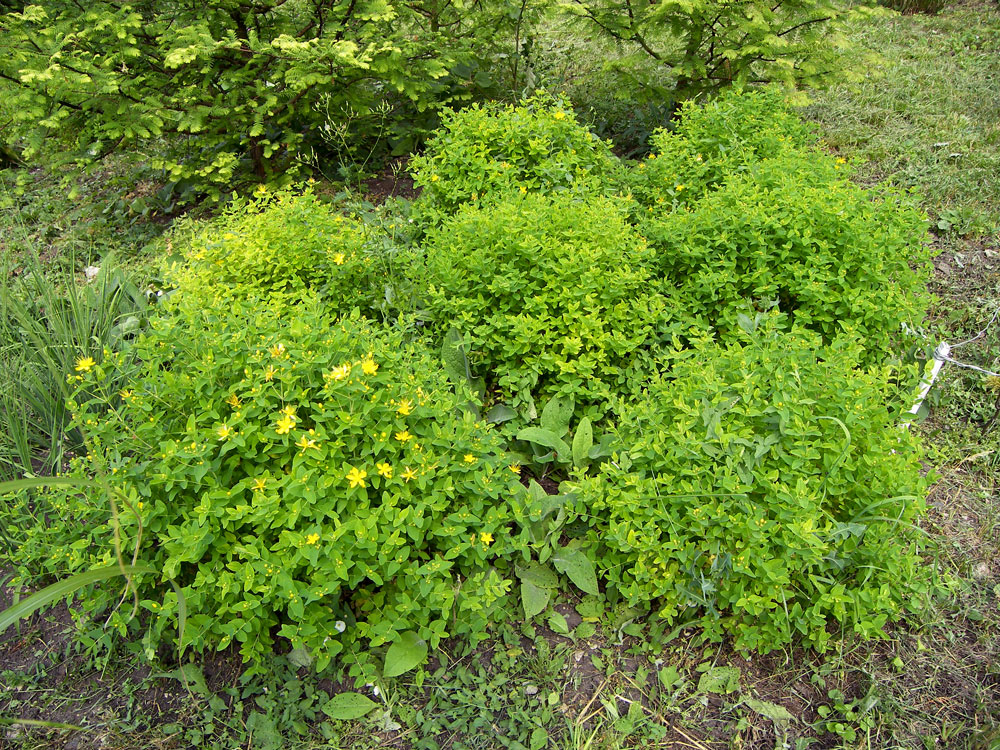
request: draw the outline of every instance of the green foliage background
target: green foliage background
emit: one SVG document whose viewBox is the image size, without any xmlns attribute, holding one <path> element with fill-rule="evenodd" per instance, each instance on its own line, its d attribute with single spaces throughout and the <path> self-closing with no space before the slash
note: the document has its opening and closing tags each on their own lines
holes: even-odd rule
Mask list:
<svg viewBox="0 0 1000 750">
<path fill-rule="evenodd" d="M 508 39 L 499 31 L 519 22 L 519 7 L 502 0 L 407 2 L 322 0 L 318 3 L 215 0 L 197 5 L 143 0 L 133 4 L 49 2 L 0 15 L 0 77 L 14 84 L 8 110 L 29 159 L 41 153 L 47 139 L 56 136 L 84 163 L 121 148 L 142 148 L 153 166 L 163 170 L 170 181 L 191 183 L 217 197 L 234 179 L 249 169 L 258 180 L 288 180 L 307 171 L 310 149 L 322 142 L 314 130 L 324 125 L 324 113 L 367 113 L 382 101 L 411 113 L 462 99 L 492 83 L 485 68 Z"/>
</svg>

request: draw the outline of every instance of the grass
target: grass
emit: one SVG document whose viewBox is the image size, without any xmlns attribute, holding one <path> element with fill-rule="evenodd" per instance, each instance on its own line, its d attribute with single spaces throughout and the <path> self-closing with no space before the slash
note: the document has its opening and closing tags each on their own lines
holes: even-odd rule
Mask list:
<svg viewBox="0 0 1000 750">
<path fill-rule="evenodd" d="M 939 231 L 965 236 L 1000 233 L 1000 77 L 996 63 L 1000 52 L 1000 10 L 994 3 L 961 2 L 934 16 L 920 14 L 871 19 L 849 31 L 862 50 L 883 56 L 882 65 L 869 71 L 861 82 L 818 93 L 808 112 L 831 147 L 863 162 L 862 178 L 869 181 L 888 180 L 921 193 Z"/>
<path fill-rule="evenodd" d="M 160 210 L 169 210 L 171 204 L 154 201 L 159 186 L 150 178 L 137 179 L 134 155 L 124 154 L 107 160 L 81 178 L 71 180 L 56 166 L 0 170 L 0 212 L 6 216 L 0 223 L 0 259 L 13 260 L 29 247 L 49 264 L 67 271 L 79 271 L 83 266 L 100 263 L 100 259 L 109 253 L 142 262 L 142 256 L 152 250 L 168 219 Z"/>
<path fill-rule="evenodd" d="M 137 647 L 120 647 L 109 656 L 105 644 L 70 638 L 74 626 L 63 607 L 0 637 L 0 716 L 84 725 L 87 732 L 36 726 L 0 727 L 0 744 L 28 748 L 72 747 L 530 748 L 617 750 L 621 748 L 831 748 L 987 750 L 1000 747 L 1000 512 L 996 501 L 1000 436 L 995 428 L 1000 395 L 982 375 L 948 365 L 935 392 L 933 416 L 921 426 L 938 479 L 925 526 L 935 546 L 929 562 L 937 565 L 946 584 L 941 598 L 891 630 L 885 641 L 860 643 L 849 636 L 825 655 L 789 650 L 760 657 L 735 654 L 726 647 L 694 646 L 689 633 L 664 634 L 655 627 L 616 623 L 610 612 L 591 638 L 561 637 L 543 628 L 508 626 L 480 648 L 466 651 L 454 643 L 420 681 L 411 674 L 383 687 L 378 710 L 358 723 L 328 721 L 321 709 L 329 695 L 348 686 L 313 679 L 278 656 L 268 677 L 245 681 L 233 653 L 205 656 L 197 665 L 207 690 L 189 673 L 156 677 L 143 665 Z M 885 56 L 882 74 L 816 94 L 807 111 L 833 150 L 862 163 L 861 180 L 884 180 L 918 190 L 929 213 L 938 251 L 933 287 L 938 299 L 927 328 L 929 342 L 962 340 L 982 329 L 1000 304 L 1000 26 L 1000 11 L 995 4 L 962 3 L 938 14 L 873 19 L 851 31 L 858 43 Z M 55 177 L 29 173 L 17 203 L 30 217 L 28 231 L 56 257 L 92 248 L 98 255 L 113 233 L 98 222 L 90 236 L 73 226 L 73 206 L 59 198 Z M 996 371 L 1000 365 L 1000 324 L 955 354 L 964 360 Z M 609 83 L 593 104 L 594 111 L 621 112 L 625 106 Z M 586 44 L 565 43 L 577 60 L 589 60 Z M 572 625 L 579 621 L 570 604 L 560 606 Z M 0 246 L 10 241 L 9 227 L 0 225 Z M 0 607 L 9 603 L 10 592 L 0 588 Z M 553 71 L 573 83 L 569 70 Z"/>
</svg>

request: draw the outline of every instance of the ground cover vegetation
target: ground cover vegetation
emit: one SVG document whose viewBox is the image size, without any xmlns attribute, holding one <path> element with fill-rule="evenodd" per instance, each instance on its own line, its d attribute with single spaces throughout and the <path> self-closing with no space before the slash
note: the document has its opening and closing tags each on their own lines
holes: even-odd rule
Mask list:
<svg viewBox="0 0 1000 750">
<path fill-rule="evenodd" d="M 76 38 L 77 8 L 15 7 L 3 17 L 14 50 L 29 36 L 88 57 L 89 66 L 62 76 L 46 46 L 18 54 L 19 95 L 55 113 L 45 127 L 65 155 L 88 143 L 155 150 L 161 183 L 142 186 L 60 241 L 46 217 L 60 214 L 51 178 L 15 165 L 3 171 L 4 200 L 21 219 L 4 224 L 3 477 L 4 605 L 5 742 L 132 746 L 138 737 L 172 746 L 459 747 L 988 747 L 996 721 L 995 600 L 993 486 L 992 404 L 979 373 L 951 379 L 920 430 L 906 417 L 934 331 L 971 338 L 992 315 L 993 201 L 965 190 L 960 172 L 944 191 L 921 178 L 923 150 L 856 160 L 834 110 L 857 118 L 916 63 L 902 53 L 892 74 L 817 96 L 810 125 L 781 89 L 745 85 L 772 76 L 734 50 L 723 78 L 698 57 L 761 32 L 796 56 L 835 49 L 781 29 L 823 30 L 834 10 L 812 5 L 705 21 L 705 8 L 661 3 L 627 22 L 629 7 L 579 5 L 630 60 L 630 45 L 692 47 L 658 72 L 675 92 L 638 160 L 585 127 L 596 108 L 576 105 L 580 87 L 447 111 L 409 167 L 417 195 L 376 206 L 321 182 L 291 184 L 318 163 L 309 127 L 345 124 L 304 105 L 330 81 L 299 79 L 299 64 L 364 68 L 351 108 L 407 100 L 396 123 L 467 97 L 508 75 L 509 87 L 546 73 L 544 30 L 567 22 L 523 5 L 473 12 L 464 5 L 362 7 L 277 5 L 258 9 L 263 29 L 232 32 L 247 7 L 219 8 L 218 20 L 150 7 L 116 44 L 156 68 L 158 49 L 181 71 L 158 81 L 165 103 L 199 71 L 232 93 L 217 127 L 175 138 L 167 125 L 123 135 L 107 130 L 154 116 L 142 87 L 158 79 L 94 54 L 107 22 Z M 969 29 L 969 10 L 935 19 L 866 15 L 841 28 L 858 48 L 891 39 L 904 51 L 929 28 Z M 204 216 L 195 211 L 160 235 L 172 208 L 201 195 L 215 205 L 243 174 L 264 182 Z M 101 267 L 89 283 L 56 272 L 75 248 Z M 41 158 L 40 130 L 24 130 L 10 140 L 16 160 Z M 973 339 L 961 355 L 994 370 L 995 336 Z M 989 53 L 979 42 L 961 50 L 965 75 L 977 76 Z M 93 688 L 53 674 L 84 665 L 100 672 Z M 105 691 L 116 697 L 102 716 L 73 709 Z M 54 582 L 47 616 L 23 596 Z M 824 66 L 821 56 L 774 76 L 784 82 Z M 416 67 L 402 60 L 441 41 L 451 44 Z M 155 23 L 172 23 L 195 42 L 164 41 Z M 222 126 L 258 116 L 267 136 Z M 282 67 L 282 83 L 267 86 L 256 65 Z M 392 52 L 368 34 L 407 34 Z M 689 32 L 700 24 L 717 45 L 695 46 Z M 92 133 L 66 132 L 90 107 Z M 981 34 L 1000 25 L 996 11 L 984 10 Z M 950 221 L 976 199 L 970 226 Z M 970 135 L 985 165 L 996 150 Z M 950 273 L 973 283 L 952 298 Z M 230 89 L 244 75 L 264 88 Z M 680 105 L 723 82 L 737 85 Z M 302 28 L 319 40 L 295 48 Z M 105 253 L 123 238 L 122 261 Z M 93 81 L 108 97 L 84 96 Z M 139 109 L 113 101 L 133 93 Z"/>
</svg>

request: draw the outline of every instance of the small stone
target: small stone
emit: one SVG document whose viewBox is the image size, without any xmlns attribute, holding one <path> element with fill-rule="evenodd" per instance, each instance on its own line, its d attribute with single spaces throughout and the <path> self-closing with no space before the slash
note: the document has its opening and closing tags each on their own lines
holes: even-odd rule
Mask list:
<svg viewBox="0 0 1000 750">
<path fill-rule="evenodd" d="M 524 687 L 524 691 L 525 695 L 530 696 L 536 695 L 539 691 L 539 688 L 537 686 L 528 684 Z"/>
</svg>

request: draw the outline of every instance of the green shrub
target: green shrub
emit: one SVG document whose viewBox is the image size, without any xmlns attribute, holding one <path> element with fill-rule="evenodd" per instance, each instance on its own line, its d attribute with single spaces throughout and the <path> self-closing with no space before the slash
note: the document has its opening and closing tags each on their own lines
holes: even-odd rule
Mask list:
<svg viewBox="0 0 1000 750">
<path fill-rule="evenodd" d="M 787 103 L 783 92 L 773 87 L 752 90 L 730 89 L 704 105 L 687 102 L 680 108 L 679 121 L 674 130 L 660 129 L 651 138 L 652 153 L 631 171 L 626 182 L 638 201 L 646 207 L 669 206 L 675 202 L 686 203 L 699 199 L 705 192 L 731 176 L 745 172 L 755 163 L 816 145 L 816 137 L 811 126 L 803 122 Z"/>
<path fill-rule="evenodd" d="M 108 475 L 118 495 L 126 555 L 136 541 L 136 519 L 143 521 L 137 556 L 180 587 L 188 611 L 182 646 L 197 650 L 238 644 L 243 658 L 256 661 L 272 648 L 276 636 L 307 652 L 321 670 L 337 655 L 361 675 L 372 667 L 365 650 L 414 634 L 434 647 L 446 635 L 457 633 L 477 639 L 509 588 L 500 561 L 518 544 L 506 534 L 518 485 L 497 436 L 459 407 L 468 397 L 454 393 L 432 357 L 356 317 L 334 320 L 306 301 L 276 319 L 271 308 L 224 300 L 214 305 L 182 298 L 174 315 L 157 319 L 136 345 L 137 366 L 125 391 L 103 394 L 94 405 L 115 404 L 107 416 L 95 416 L 81 403 L 78 418 L 91 436 L 94 452 L 79 470 Z M 141 606 L 152 613 L 145 642 L 150 649 L 172 635 L 178 623 L 178 595 L 148 578 L 140 581 Z M 99 388 L 112 371 L 102 363 L 79 375 L 83 388 Z M 114 559 L 108 545 L 92 552 L 92 565 Z"/>
<path fill-rule="evenodd" d="M 654 259 L 643 238 L 627 225 L 618 201 L 605 198 L 577 199 L 568 193 L 548 196 L 531 193 L 486 206 L 468 206 L 429 234 L 424 245 L 426 259 L 419 275 L 425 287 L 427 306 L 440 329 L 456 328 L 467 337 L 474 371 L 485 376 L 500 398 L 514 397 L 519 401 L 562 395 L 576 399 L 577 404 L 604 404 L 611 395 L 628 389 L 636 376 L 650 368 L 650 348 L 669 334 L 668 300 L 656 292 L 648 269 Z"/>
<path fill-rule="evenodd" d="M 172 272 L 172 279 L 185 293 L 210 298 L 221 296 L 228 299 L 239 299 L 249 295 L 269 299 L 272 304 L 295 301 L 311 293 L 319 295 L 334 309 L 344 311 L 357 308 L 370 315 L 379 309 L 388 279 L 385 266 L 366 246 L 372 233 L 369 227 L 345 216 L 321 202 L 315 194 L 307 189 L 299 195 L 285 190 L 274 195 L 260 189 L 253 199 L 235 202 L 222 216 L 184 240 L 180 250 L 186 263 Z"/>
<path fill-rule="evenodd" d="M 511 191 L 518 192 L 574 190 L 585 192 L 602 192 L 619 166 L 607 145 L 578 123 L 569 104 L 541 94 L 518 106 L 496 104 L 473 107 L 445 114 L 441 128 L 427 144 L 425 152 L 411 161 L 411 168 L 417 186 L 423 190 L 418 207 L 432 218 L 453 213 L 460 205 L 498 196 Z"/>
<path fill-rule="evenodd" d="M 888 352 L 899 351 L 905 325 L 918 326 L 924 315 L 928 299 L 925 288 L 929 253 L 923 243 L 927 227 L 923 215 L 906 199 L 892 192 L 873 194 L 850 181 L 833 158 L 810 152 L 795 152 L 759 163 L 684 209 L 647 221 L 645 228 L 650 245 L 656 249 L 656 272 L 692 313 L 703 318 L 725 336 L 736 329 L 738 314 L 748 308 L 765 309 L 775 304 L 799 324 L 820 332 L 827 343 L 842 335 L 862 341 L 865 361 L 884 360 Z"/>
<path fill-rule="evenodd" d="M 758 321 L 747 319 L 741 342 L 724 348 L 707 346 L 674 366 L 669 377 L 652 382 L 645 396 L 624 409 L 618 432 L 622 452 L 575 488 L 580 516 L 590 524 L 590 547 L 609 589 L 634 606 L 650 606 L 670 623 L 699 625 L 711 641 L 730 633 L 738 649 L 769 651 L 801 638 L 806 645 L 823 649 L 836 625 L 873 637 L 926 587 L 926 571 L 919 552 L 920 533 L 912 525 L 922 513 L 929 478 L 922 476 L 917 436 L 898 427 L 899 407 L 909 406 L 907 396 L 884 386 L 891 373 L 887 369 L 857 370 L 858 345 L 842 341 L 824 349 L 817 335 L 797 330 L 785 334 L 769 322 L 754 330 Z"/>
</svg>

